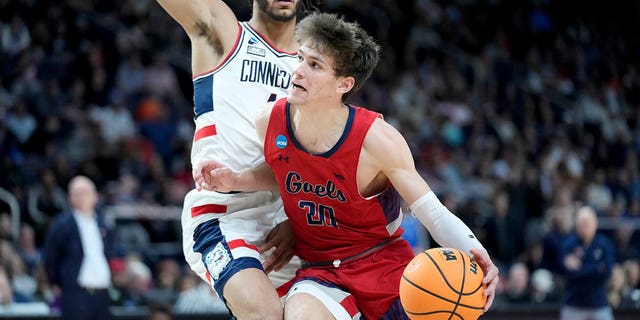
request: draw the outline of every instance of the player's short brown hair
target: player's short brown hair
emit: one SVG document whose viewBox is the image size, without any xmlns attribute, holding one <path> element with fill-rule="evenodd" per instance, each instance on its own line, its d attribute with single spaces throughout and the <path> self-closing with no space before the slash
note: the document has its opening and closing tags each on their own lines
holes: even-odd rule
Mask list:
<svg viewBox="0 0 640 320">
<path fill-rule="evenodd" d="M 299 22 L 295 34 L 296 41 L 300 44 L 305 44 L 332 57 L 334 61 L 334 71 L 336 76 L 349 76 L 354 77 L 355 81 L 354 87 L 348 92 L 343 95 L 343 102 L 354 92 L 361 88 L 364 83 L 372 73 L 379 61 L 380 47 L 356 22 L 347 22 L 335 14 L 321 13 L 316 13 L 311 14 Z"/>
</svg>

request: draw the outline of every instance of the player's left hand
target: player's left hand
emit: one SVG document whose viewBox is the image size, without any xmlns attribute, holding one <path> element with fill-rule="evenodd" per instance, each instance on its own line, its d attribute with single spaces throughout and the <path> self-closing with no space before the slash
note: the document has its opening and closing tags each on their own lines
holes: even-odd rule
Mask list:
<svg viewBox="0 0 640 320">
<path fill-rule="evenodd" d="M 470 251 L 473 256 L 473 260 L 480 266 L 484 273 L 483 283 L 486 287 L 484 294 L 487 298 L 486 303 L 483 309 L 483 313 L 489 310 L 494 300 L 496 288 L 498 284 L 499 280 L 499 272 L 498 268 L 494 265 L 485 249 L 471 249 Z"/>
<path fill-rule="evenodd" d="M 224 192 L 228 192 L 232 191 L 236 178 L 236 172 L 225 166 L 225 165 L 214 160 L 208 160 L 198 164 L 194 169 L 192 173 L 198 191 L 204 190 Z"/>
<path fill-rule="evenodd" d="M 293 255 L 293 250 L 295 243 L 295 239 L 292 227 L 289 220 L 285 220 L 274 227 L 267 236 L 265 243 L 259 248 L 260 252 L 266 252 L 272 248 L 276 248 L 266 259 L 263 265 L 266 273 L 270 273 L 272 271 L 278 271 L 289 262 Z"/>
</svg>

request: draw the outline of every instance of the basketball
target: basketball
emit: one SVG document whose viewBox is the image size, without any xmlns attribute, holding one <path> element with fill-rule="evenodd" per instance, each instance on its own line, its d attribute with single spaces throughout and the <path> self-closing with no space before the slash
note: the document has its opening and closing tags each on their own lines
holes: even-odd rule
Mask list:
<svg viewBox="0 0 640 320">
<path fill-rule="evenodd" d="M 482 269 L 466 254 L 456 249 L 448 248 L 432 248 L 420 253 L 406 266 L 400 283 L 399 292 L 402 305 L 410 319 L 433 320 L 447 319 L 458 320 L 475 320 L 481 315 L 486 299 L 483 295 L 485 287 L 482 283 L 484 275 Z"/>
</svg>

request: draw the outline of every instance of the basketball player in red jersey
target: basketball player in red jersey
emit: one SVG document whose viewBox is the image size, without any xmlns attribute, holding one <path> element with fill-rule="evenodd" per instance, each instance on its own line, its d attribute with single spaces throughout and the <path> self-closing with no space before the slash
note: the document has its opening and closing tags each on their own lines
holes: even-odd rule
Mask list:
<svg viewBox="0 0 640 320">
<path fill-rule="evenodd" d="M 390 319 L 407 318 L 399 301 L 398 288 L 403 269 L 414 256 L 408 243 L 401 238 L 401 198 L 408 202 L 412 211 L 440 245 L 459 249 L 473 256 L 485 275 L 487 301 L 484 312 L 492 305 L 498 280 L 498 271 L 486 251 L 467 226 L 442 204 L 416 170 L 407 143 L 399 132 L 383 120 L 380 114 L 344 103 L 350 94 L 359 89 L 372 72 L 379 59 L 379 46 L 360 27 L 329 14 L 313 14 L 300 22 L 296 30 L 300 64 L 293 72 L 292 85 L 287 98 L 268 105 L 257 118 L 256 127 L 264 143 L 264 153 L 267 164 L 252 170 L 235 171 L 213 162 L 206 163 L 195 179 L 201 187 L 214 190 L 242 190 L 269 189 L 276 179 L 296 237 L 295 253 L 304 261 L 296 276 L 296 282 L 289 291 L 285 305 L 285 319 Z"/>
<path fill-rule="evenodd" d="M 182 26 L 191 41 L 194 102 L 195 133 L 191 150 L 191 164 L 196 171 L 201 163 L 214 159 L 235 170 L 251 168 L 264 162 L 261 142 L 256 132 L 254 120 L 258 111 L 268 100 L 286 96 L 290 82 L 291 71 L 297 64 L 297 44 L 293 37 L 297 14 L 304 0 L 253 0 L 252 19 L 240 22 L 224 1 L 216 0 L 158 0 L 159 4 Z M 285 295 L 298 266 L 294 263 L 282 264 L 291 258 L 293 243 L 292 232 L 269 237 L 270 230 L 287 231 L 287 223 L 276 225 L 286 219 L 278 193 L 267 191 L 222 193 L 194 189 L 185 196 L 182 215 L 183 247 L 185 258 L 193 271 L 210 284 L 238 319 L 282 319 L 283 311 L 279 294 Z M 276 260 L 268 260 L 263 251 L 277 243 L 277 247 L 271 256 Z M 271 265 L 276 271 L 269 273 Z"/>
</svg>

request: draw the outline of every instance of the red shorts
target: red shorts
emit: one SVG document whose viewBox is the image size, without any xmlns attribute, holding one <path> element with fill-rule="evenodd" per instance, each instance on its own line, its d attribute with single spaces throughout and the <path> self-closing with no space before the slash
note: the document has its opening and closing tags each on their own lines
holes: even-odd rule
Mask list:
<svg viewBox="0 0 640 320">
<path fill-rule="evenodd" d="M 332 266 L 320 267 L 312 267 L 298 270 L 294 282 L 309 280 L 335 291 L 337 289 L 344 291 L 344 295 L 329 294 L 318 297 L 321 301 L 329 298 L 341 300 L 330 302 L 340 304 L 352 318 L 359 312 L 366 319 L 377 319 L 388 316 L 392 318 L 405 318 L 404 312 L 401 308 L 399 302 L 399 286 L 401 277 L 405 267 L 414 257 L 413 249 L 405 239 L 392 242 L 371 254 L 356 260 L 342 263 L 337 269 Z M 322 301 L 326 306 L 329 303 Z"/>
</svg>

